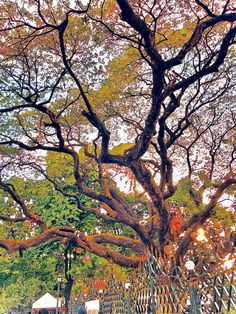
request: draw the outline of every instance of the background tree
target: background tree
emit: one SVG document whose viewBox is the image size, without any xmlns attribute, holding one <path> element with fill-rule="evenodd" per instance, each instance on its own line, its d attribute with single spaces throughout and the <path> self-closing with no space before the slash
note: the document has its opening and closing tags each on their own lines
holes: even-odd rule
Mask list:
<svg viewBox="0 0 236 314">
<path fill-rule="evenodd" d="M 2 224 L 7 230 L 12 222 L 27 228 L 27 224 L 33 224 L 33 231 L 16 237 L 1 238 L 0 246 L 10 252 L 26 249 L 48 241 L 68 241 L 78 247 L 121 265 L 136 267 L 146 258 L 145 248 L 154 247 L 158 255 L 164 255 L 166 246 L 172 244 L 172 259 L 177 263 L 187 253 L 194 238 L 194 233 L 214 215 L 223 194 L 235 193 L 235 147 L 234 142 L 235 122 L 233 72 L 235 68 L 234 46 L 236 13 L 234 5 L 229 1 L 204 2 L 198 1 L 152 1 L 148 2 L 120 0 L 114 1 L 91 1 L 85 6 L 77 0 L 73 7 L 70 2 L 36 1 L 1 2 L 1 115 L 1 150 L 2 160 L 0 185 L 4 202 Z M 41 182 L 37 178 L 43 176 L 66 198 L 75 200 L 69 205 L 72 218 L 66 225 L 52 225 L 41 215 L 45 208 L 36 213 L 33 200 L 27 200 L 24 191 L 17 185 L 13 186 L 10 179 L 14 172 L 19 177 L 34 178 L 35 186 Z M 81 226 L 74 226 L 75 219 L 80 211 L 96 215 L 97 227 L 92 234 L 86 234 Z M 183 206 L 181 214 L 171 205 L 178 190 L 178 180 L 187 176 L 185 187 L 189 195 L 188 206 Z M 126 233 L 115 232 L 103 233 L 99 226 L 102 221 L 127 227 Z M 125 195 L 117 178 L 130 185 L 130 195 Z M 60 174 L 66 164 L 68 176 Z M 58 212 L 55 207 L 55 221 Z M 231 232 L 229 223 L 227 231 Z"/>
<path fill-rule="evenodd" d="M 55 293 L 54 291 L 57 280 L 56 278 L 57 274 L 56 270 L 59 259 L 52 251 L 56 249 L 51 244 L 50 249 L 45 246 L 43 247 L 32 248 L 28 250 L 27 254 L 22 257 L 17 254 L 8 255 L 1 251 L 0 262 L 1 260 L 0 276 L 1 280 L 0 291 L 0 301 L 1 299 L 0 313 L 7 313 L 11 311 L 19 313 L 26 313 L 31 310 L 33 301 L 34 302 L 46 292 Z M 57 246 L 57 252 L 58 250 L 58 244 Z"/>
<path fill-rule="evenodd" d="M 12 311 L 19 313 L 25 313 L 31 310 L 32 303 L 47 292 L 57 295 L 57 278 L 59 275 L 63 278 L 60 290 L 61 296 L 65 295 L 65 287 L 71 277 L 73 285 L 71 292 L 72 295 L 71 300 L 80 299 L 82 303 L 84 300 L 84 294 L 92 293 L 92 289 L 96 293 L 96 283 L 104 286 L 108 280 L 109 275 L 113 271 L 119 279 L 124 278 L 125 273 L 113 265 L 111 270 L 110 263 L 91 255 L 89 256 L 84 250 L 72 248 L 73 257 L 71 263 L 71 269 L 67 270 L 65 266 L 65 256 L 68 252 L 67 247 L 67 243 L 46 243 L 30 249 L 25 253 L 21 252 L 22 256 L 17 253 L 10 255 L 4 250 L 0 250 L 0 291 L 1 299 L 0 313 L 6 313 Z M 72 213 L 74 200 L 69 198 L 65 198 L 59 193 L 53 190 L 51 184 L 43 178 L 38 179 L 36 188 L 34 180 L 24 180 L 12 177 L 11 184 L 17 186 L 24 194 L 24 199 L 28 200 L 34 208 L 35 213 L 40 214 L 43 219 L 49 227 L 73 223 L 75 227 L 85 231 L 89 234 L 94 232 L 97 223 L 94 216 L 78 210 L 75 216 Z M 24 238 L 27 233 L 37 232 L 37 228 L 29 222 L 24 225 L 12 222 L 10 227 L 2 225 L 1 234 L 5 234 L 6 237 L 20 238 Z M 10 209 L 2 207 L 2 212 Z M 66 173 L 66 166 L 61 173 Z M 110 226 L 106 226 L 107 231 Z M 70 299 L 70 292 L 68 296 Z"/>
</svg>

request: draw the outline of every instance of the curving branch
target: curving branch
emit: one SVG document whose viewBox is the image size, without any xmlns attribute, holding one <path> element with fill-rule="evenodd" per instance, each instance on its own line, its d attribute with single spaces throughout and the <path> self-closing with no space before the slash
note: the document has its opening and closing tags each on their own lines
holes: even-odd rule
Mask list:
<svg viewBox="0 0 236 314">
<path fill-rule="evenodd" d="M 110 242 L 108 236 L 105 242 L 105 237 L 101 235 L 96 238 L 85 236 L 80 232 L 75 235 L 75 231 L 72 227 L 59 226 L 47 230 L 37 235 L 26 240 L 10 240 L 0 239 L 0 246 L 6 250 L 11 253 L 19 250 L 20 251 L 27 249 L 31 247 L 39 245 L 46 242 L 61 241 L 63 242 L 66 237 L 69 240 L 77 246 L 87 250 L 92 253 L 112 261 L 122 266 L 131 267 L 138 267 L 140 263 L 146 259 L 145 246 L 141 243 L 137 241 L 133 240 L 128 240 L 121 236 L 120 240 L 113 238 L 112 236 Z M 126 256 L 120 253 L 115 250 L 98 243 L 104 243 L 111 244 L 121 245 L 124 247 L 128 247 L 132 249 L 140 255 Z M 121 243 L 123 239 L 124 243 Z"/>
<path fill-rule="evenodd" d="M 87 236 L 87 239 L 90 240 L 94 241 L 99 244 L 104 243 L 116 245 L 122 247 L 130 248 L 131 249 L 140 255 L 146 252 L 146 246 L 139 240 L 137 240 L 129 238 L 122 236 L 113 235 L 109 234 L 98 234 L 96 235 Z"/>
<path fill-rule="evenodd" d="M 128 23 L 129 25 L 141 35 L 145 42 L 144 47 L 147 53 L 150 57 L 152 61 L 152 63 L 157 63 L 161 66 L 163 65 L 163 61 L 161 56 L 155 47 L 155 33 L 151 31 L 149 27 L 147 25 L 139 16 L 135 14 L 131 6 L 127 0 L 116 0 L 121 10 L 121 19 Z"/>
<path fill-rule="evenodd" d="M 165 62 L 165 69 L 169 69 L 177 65 L 182 63 L 183 60 L 187 54 L 189 52 L 195 47 L 197 46 L 200 41 L 205 30 L 218 24 L 218 23 L 225 22 L 234 22 L 236 19 L 236 13 L 230 13 L 226 14 L 223 14 L 219 16 L 216 16 L 206 21 L 202 22 L 198 24 L 197 25 L 191 37 L 188 42 L 186 42 L 175 57 Z M 235 34 L 235 31 L 230 30 L 226 35 L 225 38 L 229 37 L 231 41 Z M 224 44 L 221 49 L 223 54 L 223 52 L 226 49 L 229 44 L 227 43 L 228 39 L 226 39 Z M 222 59 L 223 55 L 219 58 Z"/>
<path fill-rule="evenodd" d="M 77 86 L 83 99 L 88 111 L 83 110 L 82 113 L 90 122 L 95 128 L 97 128 L 102 137 L 102 142 L 101 159 L 105 159 L 105 158 L 108 154 L 108 149 L 110 137 L 110 132 L 106 129 L 105 125 L 97 115 L 94 110 L 78 78 L 72 69 L 67 57 L 65 44 L 64 41 L 64 34 L 66 29 L 68 25 L 68 15 L 67 18 L 59 25 L 57 29 L 58 29 L 60 48 L 63 62 L 69 74 L 70 74 Z"/>
<path fill-rule="evenodd" d="M 46 224 L 43 221 L 43 220 L 30 209 L 29 209 L 25 203 L 16 192 L 12 187 L 11 185 L 4 183 L 1 179 L 0 182 L 0 188 L 2 189 L 9 194 L 14 201 L 19 205 L 23 212 L 23 213 L 26 217 L 26 219 L 22 218 L 15 218 L 15 223 L 17 219 L 18 222 L 24 220 L 29 219 L 33 221 L 37 224 L 43 229 L 41 230 L 46 230 L 47 228 Z M 14 220 L 9 220 L 8 218 L 8 221 L 12 221 Z"/>
<path fill-rule="evenodd" d="M 228 50 L 236 34 L 236 27 L 234 27 L 226 34 L 221 44 L 221 46 L 216 57 L 214 62 L 210 65 L 207 64 L 207 66 L 202 68 L 201 70 L 189 77 L 173 85 L 167 87 L 165 93 L 167 94 L 188 86 L 189 86 L 198 80 L 205 76 L 218 71 L 220 66 L 224 63 L 226 57 L 228 52 Z"/>
<path fill-rule="evenodd" d="M 206 13 L 207 13 L 209 17 L 216 17 L 217 15 L 212 12 L 211 11 L 208 7 L 208 6 L 203 3 L 203 2 L 199 0 L 195 0 L 195 1 L 199 6 L 203 8 Z"/>
<path fill-rule="evenodd" d="M 232 185 L 236 184 L 236 178 L 229 178 L 222 182 L 221 184 L 217 185 L 217 188 L 215 192 L 212 196 L 209 202 L 205 207 L 205 208 L 201 213 L 194 215 L 190 218 L 188 222 L 186 222 L 182 229 L 182 231 L 186 230 L 186 232 L 183 238 L 178 246 L 175 256 L 177 263 L 179 263 L 180 259 L 187 251 L 192 241 L 193 241 L 192 234 L 195 231 L 206 222 L 206 221 L 211 215 L 214 210 L 217 203 L 222 195 L 226 189 Z"/>
<path fill-rule="evenodd" d="M 44 243 L 58 236 L 58 235 L 63 237 L 64 236 L 64 232 L 70 233 L 70 234 L 74 233 L 74 229 L 73 229 L 69 227 L 57 227 L 49 229 L 48 229 L 37 235 L 29 238 L 30 239 L 22 240 L 0 239 L 0 247 L 1 247 L 12 253 L 13 252 L 20 250 L 24 250 L 31 247 Z"/>
<path fill-rule="evenodd" d="M 140 249 L 139 244 L 137 244 L 134 240 L 133 245 L 133 247 L 136 252 L 137 250 L 140 255 L 135 255 L 127 256 L 109 247 L 100 244 L 97 242 L 104 243 L 104 242 L 101 237 L 96 239 L 96 237 L 93 239 L 88 237 L 80 239 L 80 236 L 75 237 L 71 238 L 71 241 L 78 245 L 80 247 L 85 248 L 90 252 L 95 254 L 108 260 L 110 260 L 117 264 L 121 266 L 128 267 L 137 267 L 146 260 L 146 252 L 144 248 L 144 250 Z M 114 241 L 114 244 L 118 244 L 118 242 L 121 244 L 117 239 L 116 241 L 112 235 L 111 237 L 111 245 Z M 125 240 L 124 247 L 131 247 L 131 240 L 128 244 Z M 81 241 L 85 242 L 82 245 Z"/>
</svg>

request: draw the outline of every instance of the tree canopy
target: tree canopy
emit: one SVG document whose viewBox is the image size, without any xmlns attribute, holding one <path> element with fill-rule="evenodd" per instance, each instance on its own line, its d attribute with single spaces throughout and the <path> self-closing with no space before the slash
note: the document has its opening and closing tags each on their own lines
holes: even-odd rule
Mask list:
<svg viewBox="0 0 236 314">
<path fill-rule="evenodd" d="M 165 0 L 156 1 L 124 0 L 91 0 L 86 4 L 79 1 L 24 0 L 18 1 L 0 1 L 0 41 L 0 95 L 1 99 L 0 116 L 0 147 L 1 161 L 0 194 L 2 199 L 0 221 L 0 247 L 10 252 L 19 251 L 48 242 L 71 242 L 78 250 L 85 250 L 122 266 L 136 267 L 146 259 L 146 248 L 153 248 L 158 256 L 166 256 L 178 264 L 189 251 L 199 229 L 204 227 L 210 238 L 217 238 L 222 231 L 234 238 L 235 209 L 232 204 L 235 194 L 235 159 L 236 155 L 235 136 L 235 55 L 236 13 L 233 1 Z"/>
</svg>

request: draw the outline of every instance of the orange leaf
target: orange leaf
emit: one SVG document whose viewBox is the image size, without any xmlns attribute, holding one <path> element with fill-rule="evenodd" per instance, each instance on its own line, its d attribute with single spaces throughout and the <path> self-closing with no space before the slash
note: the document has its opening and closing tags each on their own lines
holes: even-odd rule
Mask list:
<svg viewBox="0 0 236 314">
<path fill-rule="evenodd" d="M 86 255 L 87 256 L 84 256 L 82 260 L 85 265 L 88 265 L 92 263 L 90 262 L 92 262 L 90 257 Z"/>
<path fill-rule="evenodd" d="M 173 217 L 170 221 L 170 227 L 171 233 L 174 238 L 174 240 L 177 240 L 179 235 L 180 234 L 183 222 L 183 217 L 181 215 L 177 214 L 177 215 Z"/>
<path fill-rule="evenodd" d="M 88 293 L 90 289 L 88 286 L 83 287 L 81 290 L 83 295 L 84 294 L 88 294 Z"/>
<path fill-rule="evenodd" d="M 75 251 L 78 255 L 79 254 L 83 252 L 83 248 L 79 247 L 77 247 Z"/>
<path fill-rule="evenodd" d="M 93 283 L 94 288 L 98 291 L 100 290 L 104 290 L 106 287 L 106 281 L 103 279 L 96 279 Z"/>
</svg>

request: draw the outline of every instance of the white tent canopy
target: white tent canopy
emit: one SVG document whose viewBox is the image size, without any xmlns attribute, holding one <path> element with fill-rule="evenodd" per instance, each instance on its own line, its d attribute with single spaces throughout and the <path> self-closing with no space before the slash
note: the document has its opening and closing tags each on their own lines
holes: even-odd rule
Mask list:
<svg viewBox="0 0 236 314">
<path fill-rule="evenodd" d="M 93 300 L 85 302 L 85 307 L 89 314 L 90 313 L 98 313 L 99 309 L 99 300 Z"/>
<path fill-rule="evenodd" d="M 33 303 L 32 308 L 33 309 L 49 309 L 56 308 L 57 306 L 57 299 L 50 294 L 51 293 L 47 293 L 43 295 L 43 296 Z M 61 302 L 59 299 L 58 306 L 59 307 L 61 306 Z"/>
</svg>

